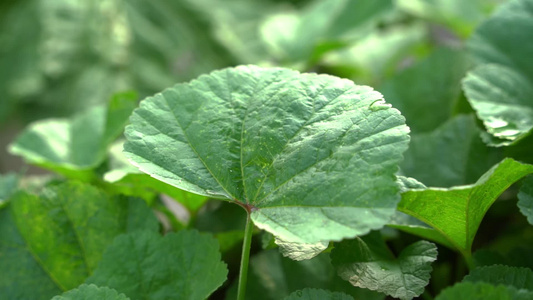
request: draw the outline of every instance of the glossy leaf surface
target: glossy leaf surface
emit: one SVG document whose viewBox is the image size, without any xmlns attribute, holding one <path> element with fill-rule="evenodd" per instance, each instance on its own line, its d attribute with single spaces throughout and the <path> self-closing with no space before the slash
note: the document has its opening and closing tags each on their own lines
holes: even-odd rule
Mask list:
<svg viewBox="0 0 533 300">
<path fill-rule="evenodd" d="M 225 263 L 221 261 L 218 242 L 211 236 L 194 231 L 180 231 L 176 233 L 170 233 L 162 237 L 157 233 L 146 231 L 139 231 L 117 237 L 106 250 L 98 267 L 86 282 L 115 289 L 133 299 L 205 299 L 225 281 L 228 271 Z"/>
<path fill-rule="evenodd" d="M 140 108 L 135 110 L 131 118 L 131 125 L 126 128 L 127 142 L 124 147 L 126 156 L 143 171 L 158 179 L 187 191 L 237 202 L 249 207 L 255 224 L 287 242 L 312 243 L 355 236 L 383 226 L 394 212 L 398 197 L 394 174 L 409 139 L 403 117 L 382 100 L 382 96 L 368 87 L 355 85 L 350 81 L 324 75 L 302 74 L 285 69 L 242 66 L 214 72 L 185 84 L 179 84 L 141 102 Z"/>
<path fill-rule="evenodd" d="M 140 229 L 158 230 L 158 224 L 154 215 L 142 200 L 119 197 L 110 197 L 97 189 L 80 183 L 72 182 L 48 188 L 39 196 L 23 192 L 19 192 L 12 197 L 6 207 L 0 210 L 0 257 L 0 272 L 9 276 L 0 276 L 0 289 L 8 299 L 47 299 L 60 293 L 77 287 L 93 272 L 101 258 L 103 252 L 116 236 L 122 233 Z"/>
<path fill-rule="evenodd" d="M 351 240 L 346 240 L 337 244 L 332 252 L 332 263 L 336 267 L 338 275 L 355 286 L 381 292 L 396 298 L 405 299 L 411 299 L 420 295 L 429 281 L 432 269 L 430 264 L 437 259 L 437 249 L 435 245 L 426 241 L 419 241 L 407 247 L 395 258 L 387 247 L 380 234 L 374 232 L 364 237 Z"/>
<path fill-rule="evenodd" d="M 81 286 L 75 289 L 66 292 L 59 296 L 55 296 L 52 300 L 96 300 L 94 299 L 103 300 L 128 300 L 130 299 L 123 294 L 119 294 L 116 290 L 111 289 L 107 287 L 99 287 L 92 284 L 88 285 L 83 283 Z"/>
<path fill-rule="evenodd" d="M 431 226 L 459 250 L 469 253 L 474 238 L 480 223 L 488 209 L 497 198 L 501 194 L 512 184 L 528 174 L 533 173 L 533 166 L 517 162 L 511 159 L 505 159 L 500 163 L 496 165 L 488 171 L 474 184 L 470 185 L 453 187 L 448 189 L 438 188 L 430 188 L 423 190 L 415 190 L 402 193 L 402 200 L 398 206 L 398 210 L 413 216 Z"/>
</svg>

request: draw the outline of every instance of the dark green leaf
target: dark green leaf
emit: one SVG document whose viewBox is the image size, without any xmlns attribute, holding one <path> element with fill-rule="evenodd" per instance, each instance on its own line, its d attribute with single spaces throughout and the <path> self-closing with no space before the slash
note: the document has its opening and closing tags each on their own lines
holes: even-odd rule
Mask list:
<svg viewBox="0 0 533 300">
<path fill-rule="evenodd" d="M 410 68 L 398 73 L 379 88 L 387 100 L 395 107 L 399 109 L 406 118 L 407 122 L 413 133 L 418 133 L 432 131 L 451 117 L 453 107 L 460 93 L 460 80 L 464 75 L 468 66 L 468 61 L 464 53 L 446 48 L 440 48 L 425 59 Z"/>
<path fill-rule="evenodd" d="M 473 116 L 460 115 L 450 120 L 430 133 L 413 135 L 409 148 L 404 155 L 405 159 L 400 165 L 403 174 L 417 179 L 427 186 L 436 187 L 448 187 L 473 183 L 502 158 L 500 151 L 487 147 L 479 137 L 480 131 L 477 127 Z"/>
<path fill-rule="evenodd" d="M 309 260 L 296 261 L 283 257 L 276 248 L 271 250 L 263 251 L 251 258 L 248 282 L 247 287 L 246 299 L 255 300 L 275 300 L 282 299 L 294 292 L 308 287 L 346 293 L 352 296 L 356 299 L 375 300 L 383 300 L 385 295 L 365 289 L 354 287 L 347 282 L 338 277 L 331 263 L 328 253 L 323 253 Z M 235 283 L 225 297 L 232 300 L 236 298 L 236 284 Z"/>
<path fill-rule="evenodd" d="M 340 276 L 355 286 L 381 292 L 396 298 L 405 299 L 411 299 L 420 295 L 429 281 L 432 269 L 431 262 L 435 261 L 437 256 L 437 249 L 435 245 L 426 241 L 420 241 L 413 244 L 404 249 L 395 259 L 380 235 L 375 232 L 367 236 L 351 240 L 347 240 L 337 244 L 332 252 L 332 262 Z"/>
<path fill-rule="evenodd" d="M 501 194 L 511 185 L 526 175 L 533 172 L 533 166 L 520 163 L 508 158 L 496 165 L 488 171 L 474 184 L 470 185 L 453 187 L 448 189 L 436 188 L 429 188 L 425 190 L 415 190 L 402 193 L 402 200 L 398 206 L 398 210 L 413 216 L 434 228 L 458 250 L 469 253 L 474 238 L 480 223 L 488 209 L 497 198 Z"/>
<path fill-rule="evenodd" d="M 394 212 L 398 197 L 394 174 L 409 139 L 403 117 L 397 111 L 384 103 L 380 94 L 367 87 L 355 85 L 350 81 L 326 75 L 304 74 L 280 68 L 269 69 L 252 66 L 243 66 L 214 72 L 186 84 L 179 84 L 143 101 L 131 118 L 132 124 L 126 128 L 127 143 L 124 150 L 129 159 L 143 171 L 160 180 L 185 190 L 250 206 L 252 219 L 257 226 L 272 233 L 278 238 L 288 242 L 315 243 L 355 236 L 383 226 Z"/>
<path fill-rule="evenodd" d="M 497 286 L 482 282 L 470 283 L 472 282 L 462 282 L 444 290 L 434 300 L 455 300 L 459 299 L 478 300 L 528 300 L 533 298 L 533 292 L 522 290 L 518 290 L 514 288 L 501 285 Z"/>
<path fill-rule="evenodd" d="M 151 211 L 142 200 L 119 197 L 112 198 L 95 188 L 75 182 L 69 182 L 45 189 L 41 196 L 20 192 L 13 196 L 6 207 L 0 210 L 0 258 L 0 273 L 10 276 L 0 276 L 0 289 L 7 299 L 46 299 L 78 286 L 93 272 L 101 258 L 104 250 L 113 240 L 119 234 L 140 229 L 149 229 L 153 231 L 158 229 L 157 221 Z"/>
<path fill-rule="evenodd" d="M 130 299 L 123 294 L 119 294 L 116 290 L 111 289 L 107 287 L 98 287 L 92 284 L 88 285 L 86 284 L 82 284 L 77 288 L 64 293 L 60 296 L 56 296 L 51 300 L 97 300 L 128 300 Z"/>
<path fill-rule="evenodd" d="M 528 222 L 533 225 L 533 176 L 528 176 L 523 182 L 517 197 L 519 198 L 518 205 L 520 211 L 523 215 L 527 217 Z"/>
<path fill-rule="evenodd" d="M 10 174 L 0 175 L 0 208 L 7 200 L 16 190 L 18 187 L 19 180 L 19 176 L 17 174 L 13 173 L 8 173 Z"/>
<path fill-rule="evenodd" d="M 106 250 L 98 267 L 86 282 L 113 288 L 133 299 L 205 299 L 226 280 L 227 272 L 226 264 L 221 261 L 218 242 L 209 234 L 201 234 L 196 231 L 180 231 L 176 233 L 170 233 L 163 237 L 154 232 L 144 231 L 139 231 L 119 236 Z"/>
<path fill-rule="evenodd" d="M 517 289 L 526 289 L 533 293 L 533 271 L 528 268 L 521 268 L 498 265 L 475 268 L 472 272 L 463 279 L 464 282 L 483 282 L 490 283 L 494 285 L 504 285 L 513 287 Z"/>
<path fill-rule="evenodd" d="M 283 299 L 288 300 L 353 300 L 353 297 L 342 293 L 336 292 L 332 292 L 325 290 L 307 288 L 302 290 L 293 292 L 287 297 Z"/>
<path fill-rule="evenodd" d="M 130 113 L 136 105 L 136 95 L 132 93 L 121 93 L 114 96 L 109 103 L 108 107 L 97 106 L 70 119 L 52 119 L 35 122 L 23 131 L 11 145 L 9 149 L 11 153 L 22 156 L 28 162 L 60 173 L 68 177 L 85 178 L 91 176 L 91 170 L 98 166 L 105 158 L 107 149 L 116 137 L 121 133 Z"/>
</svg>

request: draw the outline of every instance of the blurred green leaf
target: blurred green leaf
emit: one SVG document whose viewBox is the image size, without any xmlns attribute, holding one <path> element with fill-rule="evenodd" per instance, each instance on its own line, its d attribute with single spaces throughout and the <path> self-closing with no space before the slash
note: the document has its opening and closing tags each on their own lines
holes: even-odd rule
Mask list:
<svg viewBox="0 0 533 300">
<path fill-rule="evenodd" d="M 533 225 L 533 176 L 528 176 L 523 182 L 519 193 L 518 194 L 518 206 L 522 214 L 527 217 L 528 222 Z"/>
<path fill-rule="evenodd" d="M 191 192 L 235 202 L 251 208 L 251 217 L 255 225 L 270 232 L 283 241 L 308 244 L 351 237 L 382 227 L 394 212 L 398 195 L 394 174 L 402 152 L 407 148 L 408 132 L 402 116 L 383 101 L 381 95 L 368 87 L 355 85 L 350 81 L 327 75 L 302 74 L 286 69 L 243 66 L 216 71 L 185 84 L 179 84 L 141 102 L 140 108 L 135 110 L 131 118 L 131 125 L 126 128 L 127 141 L 123 151 L 131 162 L 150 175 L 167 183 Z M 354 219 L 355 213 L 365 217 Z"/>
<path fill-rule="evenodd" d="M 250 261 L 250 267 L 247 288 L 246 299 L 255 300 L 274 300 L 283 299 L 295 291 L 310 287 L 338 292 L 342 292 L 352 296 L 356 299 L 375 300 L 382 300 L 386 297 L 382 294 L 365 289 L 354 287 L 347 282 L 338 277 L 331 263 L 328 253 L 323 253 L 309 260 L 296 261 L 283 257 L 276 248 L 271 250 L 263 251 L 252 257 Z M 235 282 L 226 295 L 226 299 L 235 299 L 237 286 Z"/>
<path fill-rule="evenodd" d="M 404 249 L 396 259 L 392 254 L 379 233 L 373 232 L 366 236 L 337 243 L 331 254 L 332 262 L 336 269 L 339 276 L 355 286 L 381 292 L 396 298 L 405 299 L 411 299 L 422 294 L 429 281 L 432 269 L 430 264 L 437 259 L 437 249 L 435 245 L 426 241 L 420 241 L 413 244 Z"/>
<path fill-rule="evenodd" d="M 431 131 L 435 129 L 451 117 L 453 107 L 459 96 L 461 90 L 460 81 L 463 77 L 469 65 L 468 59 L 463 52 L 446 48 L 440 48 L 433 52 L 428 57 L 409 68 L 399 72 L 381 85 L 378 89 L 393 106 L 399 109 L 406 118 L 406 122 L 414 134 Z"/>
<path fill-rule="evenodd" d="M 296 291 L 292 293 L 284 299 L 287 300 L 353 300 L 353 297 L 342 293 L 336 292 L 332 292 L 325 290 L 307 288 L 300 291 Z"/>
<path fill-rule="evenodd" d="M 533 166 L 517 162 L 511 159 L 507 158 L 486 172 L 475 184 L 462 186 L 458 186 L 447 189 L 439 188 L 428 188 L 424 190 L 413 190 L 402 193 L 402 200 L 398 206 L 398 210 L 413 216 L 434 228 L 458 250 L 469 257 L 472 243 L 482 219 L 487 211 L 500 194 L 504 192 L 509 186 L 528 174 L 533 173 Z"/>
<path fill-rule="evenodd" d="M 115 289 L 133 299 L 196 299 L 201 300 L 205 299 L 225 281 L 228 271 L 225 263 L 221 261 L 218 243 L 211 235 L 194 231 L 187 231 L 183 230 L 176 233 L 169 233 L 163 237 L 156 233 L 147 231 L 139 231 L 117 237 L 104 253 L 101 263 L 86 282 Z"/>
<path fill-rule="evenodd" d="M 77 115 L 70 119 L 53 119 L 38 121 L 28 126 L 8 148 L 11 153 L 21 156 L 28 162 L 57 172 L 68 177 L 74 178 L 87 179 L 93 176 L 92 170 L 104 161 L 108 147 L 118 135 L 122 132 L 130 114 L 136 105 L 136 94 L 131 92 L 117 94 L 111 99 L 107 107 L 103 106 L 97 106 Z"/>
<path fill-rule="evenodd" d="M 500 300 L 504 299 L 509 300 L 525 300 L 532 299 L 533 295 L 533 292 L 522 290 L 518 290 L 514 288 L 501 285 L 497 286 L 488 283 L 482 282 L 470 283 L 472 282 L 464 282 L 456 284 L 442 291 L 434 300 L 455 300 L 459 299 L 480 300 Z"/>
<path fill-rule="evenodd" d="M 0 175 L 0 209 L 3 205 L 11 196 L 17 189 L 19 184 L 19 175 L 18 175 L 14 173 L 10 173 L 8 174 Z"/>
<path fill-rule="evenodd" d="M 468 42 L 468 46 L 473 55 L 481 65 L 469 73 L 463 82 L 463 88 L 471 105 L 475 109 L 478 116 L 483 122 L 488 132 L 494 138 L 486 140 L 491 146 L 503 146 L 512 144 L 526 136 L 533 127 L 533 108 L 531 101 L 533 94 L 533 63 L 530 57 L 533 50 L 533 41 L 530 37 L 530 33 L 533 29 L 533 0 L 514 0 L 499 7 L 495 13 L 478 27 Z"/>
<path fill-rule="evenodd" d="M 158 223 L 151 211 L 142 200 L 122 197 L 110 197 L 94 187 L 75 182 L 70 182 L 47 188 L 39 196 L 23 192 L 16 193 L 4 208 L 0 209 L 0 258 L 0 272 L 9 276 L 0 276 L 0 288 L 3 299 L 49 299 L 53 296 L 78 286 L 93 272 L 100 260 L 105 249 L 118 234 L 141 229 L 158 230 Z"/>
<path fill-rule="evenodd" d="M 519 289 L 525 289 L 533 292 L 533 271 L 528 268 L 520 268 L 501 265 L 494 265 L 474 269 L 469 275 L 465 276 L 462 282 L 483 282 L 490 283 L 494 285 L 501 285 L 510 286 Z"/>
<path fill-rule="evenodd" d="M 51 299 L 54 300 L 92 300 L 96 299 L 101 300 L 130 300 L 124 294 L 120 294 L 115 290 L 111 289 L 107 287 L 97 287 L 96 285 L 90 284 L 91 285 L 82 284 L 77 288 L 64 293 L 60 296 L 56 296 Z"/>
<path fill-rule="evenodd" d="M 418 134 L 412 136 L 409 149 L 404 154 L 404 160 L 400 165 L 402 174 L 415 178 L 427 186 L 436 187 L 449 187 L 474 183 L 480 176 L 503 158 L 502 152 L 486 146 L 479 136 L 481 131 L 477 128 L 474 117 L 470 115 L 461 115 L 447 121 L 430 133 Z"/>
</svg>

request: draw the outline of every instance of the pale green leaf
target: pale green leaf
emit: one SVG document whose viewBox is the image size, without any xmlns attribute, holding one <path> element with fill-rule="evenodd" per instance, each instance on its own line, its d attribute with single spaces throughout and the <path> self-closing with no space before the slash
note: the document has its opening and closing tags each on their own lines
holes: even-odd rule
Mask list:
<svg viewBox="0 0 533 300">
<path fill-rule="evenodd" d="M 283 241 L 309 244 L 351 237 L 382 227 L 394 213 L 399 196 L 394 174 L 409 139 L 408 130 L 400 113 L 383 102 L 381 95 L 368 87 L 355 85 L 350 81 L 326 75 L 302 74 L 285 69 L 242 66 L 217 71 L 186 84 L 179 84 L 141 102 L 140 108 L 135 110 L 126 131 L 125 153 L 132 163 L 153 177 L 187 191 L 240 203 L 251 210 L 252 219 L 257 226 L 270 232 Z"/>
<path fill-rule="evenodd" d="M 528 176 L 523 182 L 519 192 L 517 196 L 519 200 L 518 201 L 518 206 L 522 214 L 527 217 L 528 222 L 533 225 L 533 176 Z"/>
<path fill-rule="evenodd" d="M 0 273 L 10 276 L 0 276 L 0 289 L 7 299 L 46 299 L 78 286 L 93 272 L 101 258 L 103 252 L 116 236 L 122 233 L 141 229 L 158 230 L 158 224 L 156 218 L 144 202 L 138 199 L 119 197 L 110 197 L 101 191 L 93 187 L 74 182 L 70 182 L 47 188 L 39 196 L 23 192 L 14 195 L 5 208 L 0 210 L 0 258 Z"/>
<path fill-rule="evenodd" d="M 479 177 L 502 159 L 501 151 L 486 146 L 479 136 L 481 131 L 477 128 L 474 116 L 460 115 L 446 122 L 430 133 L 413 135 L 409 148 L 404 155 L 404 160 L 400 165 L 403 175 L 415 178 L 427 186 L 436 187 L 449 187 L 474 183 Z"/>
<path fill-rule="evenodd" d="M 504 146 L 512 144 L 526 136 L 533 127 L 533 108 L 531 101 L 533 94 L 533 63 L 530 57 L 533 50 L 533 41 L 530 34 L 533 30 L 533 0 L 514 0 L 499 7 L 495 14 L 480 25 L 470 39 L 467 44 L 477 61 L 483 64 L 470 72 L 463 82 L 463 87 L 469 101 L 493 138 L 486 141 L 492 146 Z"/>
<path fill-rule="evenodd" d="M 115 95 L 110 101 L 107 107 L 103 106 L 96 106 L 69 119 L 51 119 L 39 121 L 32 124 L 21 133 L 9 147 L 11 153 L 21 156 L 28 162 L 60 173 L 68 177 L 87 178 L 91 176 L 91 170 L 97 167 L 105 158 L 107 149 L 113 141 L 122 131 L 132 110 L 136 104 L 136 95 L 132 93 L 121 93 Z"/>
<path fill-rule="evenodd" d="M 130 299 L 123 294 L 119 294 L 116 290 L 111 289 L 107 287 L 99 287 L 92 284 L 89 285 L 85 284 L 81 284 L 78 288 L 68 291 L 64 293 L 60 296 L 56 296 L 51 299 L 54 300 L 110 300 L 128 300 Z"/>
<path fill-rule="evenodd" d="M 319 242 L 311 244 L 307 244 L 286 242 L 279 239 L 275 239 L 275 243 L 280 247 L 280 253 L 284 256 L 297 261 L 303 260 L 310 259 L 316 256 L 329 247 L 329 242 Z"/>
<path fill-rule="evenodd" d="M 115 289 L 133 299 L 196 299 L 200 300 L 205 299 L 226 280 L 227 272 L 226 264 L 222 262 L 217 241 L 208 234 L 191 231 L 180 231 L 176 233 L 170 233 L 162 237 L 157 233 L 146 231 L 139 231 L 117 237 L 106 250 L 98 267 L 86 282 Z"/>
<path fill-rule="evenodd" d="M 486 172 L 475 184 L 462 186 L 458 186 L 447 189 L 441 188 L 430 188 L 423 190 L 412 190 L 402 194 L 402 200 L 398 206 L 398 210 L 413 216 L 434 228 L 458 250 L 469 253 L 477 230 L 486 212 L 499 195 L 503 193 L 509 186 L 528 174 L 533 173 L 533 166 L 517 162 L 511 159 L 507 158 Z"/>
<path fill-rule="evenodd" d="M 477 300 L 529 300 L 533 298 L 533 292 L 525 290 L 518 290 L 514 288 L 501 285 L 496 286 L 485 282 L 464 282 L 456 284 L 442 291 L 434 300 L 456 300 L 460 299 Z"/>
<path fill-rule="evenodd" d="M 460 81 L 464 75 L 469 64 L 467 57 L 463 52 L 446 48 L 439 48 L 426 58 L 409 68 L 397 73 L 378 88 L 390 103 L 401 111 L 413 133 L 418 133 L 432 131 L 451 117 L 454 105 L 458 98 L 461 90 Z"/>
<path fill-rule="evenodd" d="M 296 291 L 290 294 L 288 297 L 284 298 L 286 300 L 353 300 L 354 298 L 348 295 L 341 293 L 337 292 L 333 292 L 325 290 L 307 288 L 302 290 Z"/>
<path fill-rule="evenodd" d="M 517 289 L 525 289 L 533 292 L 533 271 L 528 268 L 520 268 L 501 265 L 494 265 L 474 269 L 469 275 L 465 276 L 462 282 L 483 282 L 490 283 L 494 285 L 504 285 L 513 287 Z"/>
<path fill-rule="evenodd" d="M 426 241 L 419 241 L 407 247 L 395 259 L 379 233 L 374 232 L 362 238 L 357 238 L 353 240 L 346 240 L 337 244 L 332 252 L 332 263 L 336 267 L 338 275 L 355 286 L 381 292 L 396 298 L 405 299 L 411 299 L 422 294 L 429 281 L 432 269 L 430 264 L 437 259 L 437 249 L 435 245 Z"/>
</svg>

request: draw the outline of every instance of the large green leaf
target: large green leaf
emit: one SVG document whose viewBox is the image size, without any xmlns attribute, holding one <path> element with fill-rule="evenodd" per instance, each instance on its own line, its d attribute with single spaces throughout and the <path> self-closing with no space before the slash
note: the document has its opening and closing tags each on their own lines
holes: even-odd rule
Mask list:
<svg viewBox="0 0 533 300">
<path fill-rule="evenodd" d="M 507 158 L 486 172 L 475 184 L 453 187 L 448 189 L 440 188 L 430 188 L 423 190 L 416 190 L 408 191 L 402 194 L 402 200 L 398 206 L 398 210 L 413 216 L 431 226 L 454 246 L 458 250 L 468 255 L 478 228 L 485 214 L 492 204 L 509 186 L 528 174 L 533 172 L 533 165 L 523 164 Z"/>
<path fill-rule="evenodd" d="M 255 300 L 274 300 L 283 299 L 296 291 L 310 287 L 332 291 L 345 293 L 352 296 L 356 299 L 375 300 L 383 300 L 386 295 L 365 289 L 354 287 L 347 282 L 338 277 L 333 267 L 328 253 L 323 253 L 311 259 L 302 261 L 295 261 L 291 259 L 283 257 L 275 248 L 270 250 L 263 251 L 253 256 L 250 261 L 250 268 L 247 288 L 246 299 Z M 237 285 L 235 281 L 226 296 L 226 300 L 232 300 L 236 298 Z"/>
<path fill-rule="evenodd" d="M 284 298 L 286 300 L 354 300 L 351 296 L 341 293 L 337 292 L 332 292 L 325 290 L 307 288 L 300 291 L 296 291 L 290 294 L 288 297 Z"/>
<path fill-rule="evenodd" d="M 460 80 L 464 75 L 468 66 L 468 60 L 463 52 L 446 48 L 439 48 L 426 58 L 410 68 L 398 73 L 382 85 L 379 89 L 390 103 L 399 109 L 405 117 L 413 133 L 427 132 L 436 128 L 451 117 L 454 105 L 460 95 Z"/>
<path fill-rule="evenodd" d="M 472 282 L 464 282 L 456 284 L 442 291 L 434 300 L 455 300 L 459 299 L 478 300 L 528 300 L 533 298 L 533 292 L 525 290 L 519 290 L 514 288 L 501 285 L 496 286 L 488 283 L 482 282 L 470 283 Z"/>
<path fill-rule="evenodd" d="M 242 66 L 217 71 L 186 84 L 179 84 L 141 102 L 140 108 L 135 110 L 126 131 L 125 153 L 132 163 L 148 174 L 169 184 L 191 192 L 235 202 L 248 208 L 255 224 L 287 242 L 310 243 L 353 237 L 383 226 L 394 212 L 399 196 L 394 174 L 409 139 L 408 130 L 400 113 L 383 102 L 382 96 L 368 87 L 354 85 L 351 81 L 325 75 L 302 74 L 286 69 Z"/>
<path fill-rule="evenodd" d="M 106 250 L 98 267 L 86 282 L 98 285 L 111 287 L 133 299 L 205 299 L 226 280 L 227 272 L 226 264 L 221 261 L 218 243 L 211 235 L 192 231 L 183 231 L 168 234 L 163 237 L 156 233 L 147 231 L 139 231 L 117 237 Z"/>
<path fill-rule="evenodd" d="M 93 272 L 101 258 L 104 250 L 118 234 L 139 229 L 158 230 L 158 223 L 153 214 L 143 201 L 138 199 L 108 196 L 101 191 L 93 187 L 73 182 L 46 188 L 40 196 L 19 192 L 12 197 L 6 207 L 0 210 L 0 269 L 0 273 L 10 276 L 0 276 L 0 299 L 46 299 L 78 286 Z"/>
<path fill-rule="evenodd" d="M 115 290 L 111 289 L 107 287 L 98 287 L 92 284 L 89 285 L 83 284 L 77 288 L 64 293 L 60 296 L 57 296 L 51 299 L 54 300 L 96 300 L 94 299 L 103 300 L 130 300 L 124 294 L 120 294 Z"/>
<path fill-rule="evenodd" d="M 533 292 L 533 271 L 528 268 L 521 268 L 498 265 L 494 265 L 475 269 L 462 280 L 465 282 L 485 282 L 497 285 L 504 285 L 513 287 L 517 289 L 525 289 Z"/>
<path fill-rule="evenodd" d="M 523 182 L 519 192 L 517 196 L 519 200 L 518 202 L 518 206 L 522 214 L 526 216 L 529 223 L 533 225 L 533 176 L 528 176 Z"/>
<path fill-rule="evenodd" d="M 437 259 L 437 249 L 435 245 L 426 241 L 419 241 L 407 247 L 395 258 L 386 245 L 379 233 L 374 232 L 364 237 L 344 241 L 335 245 L 331 255 L 333 264 L 336 268 L 338 275 L 355 286 L 381 292 L 396 298 L 405 299 L 411 299 L 422 294 L 429 281 L 432 269 L 430 264 Z"/>
<path fill-rule="evenodd" d="M 481 63 L 487 64 L 478 67 L 467 75 L 463 82 L 463 87 L 470 103 L 493 138 L 488 140 L 489 144 L 496 146 L 509 145 L 526 136 L 533 127 L 533 107 L 531 99 L 533 98 L 533 63 L 530 58 L 533 48 L 533 42 L 529 36 L 533 29 L 533 0 L 514 0 L 500 7 L 493 16 L 481 24 L 469 41 L 468 45 L 475 58 Z"/>
<path fill-rule="evenodd" d="M 417 179 L 427 186 L 436 187 L 448 187 L 473 183 L 485 172 L 502 159 L 501 151 L 486 146 L 479 136 L 481 132 L 477 127 L 473 116 L 460 115 L 450 120 L 430 133 L 413 135 L 409 148 L 404 155 L 405 159 L 400 166 L 403 174 Z"/>
<path fill-rule="evenodd" d="M 87 178 L 91 176 L 91 170 L 99 165 L 105 158 L 108 147 L 122 131 L 136 103 L 137 96 L 133 93 L 119 93 L 112 98 L 107 106 L 97 106 L 77 115 L 71 119 L 52 119 L 35 122 L 24 130 L 9 147 L 11 153 L 22 156 L 28 162 L 60 173 L 68 177 Z"/>
</svg>

